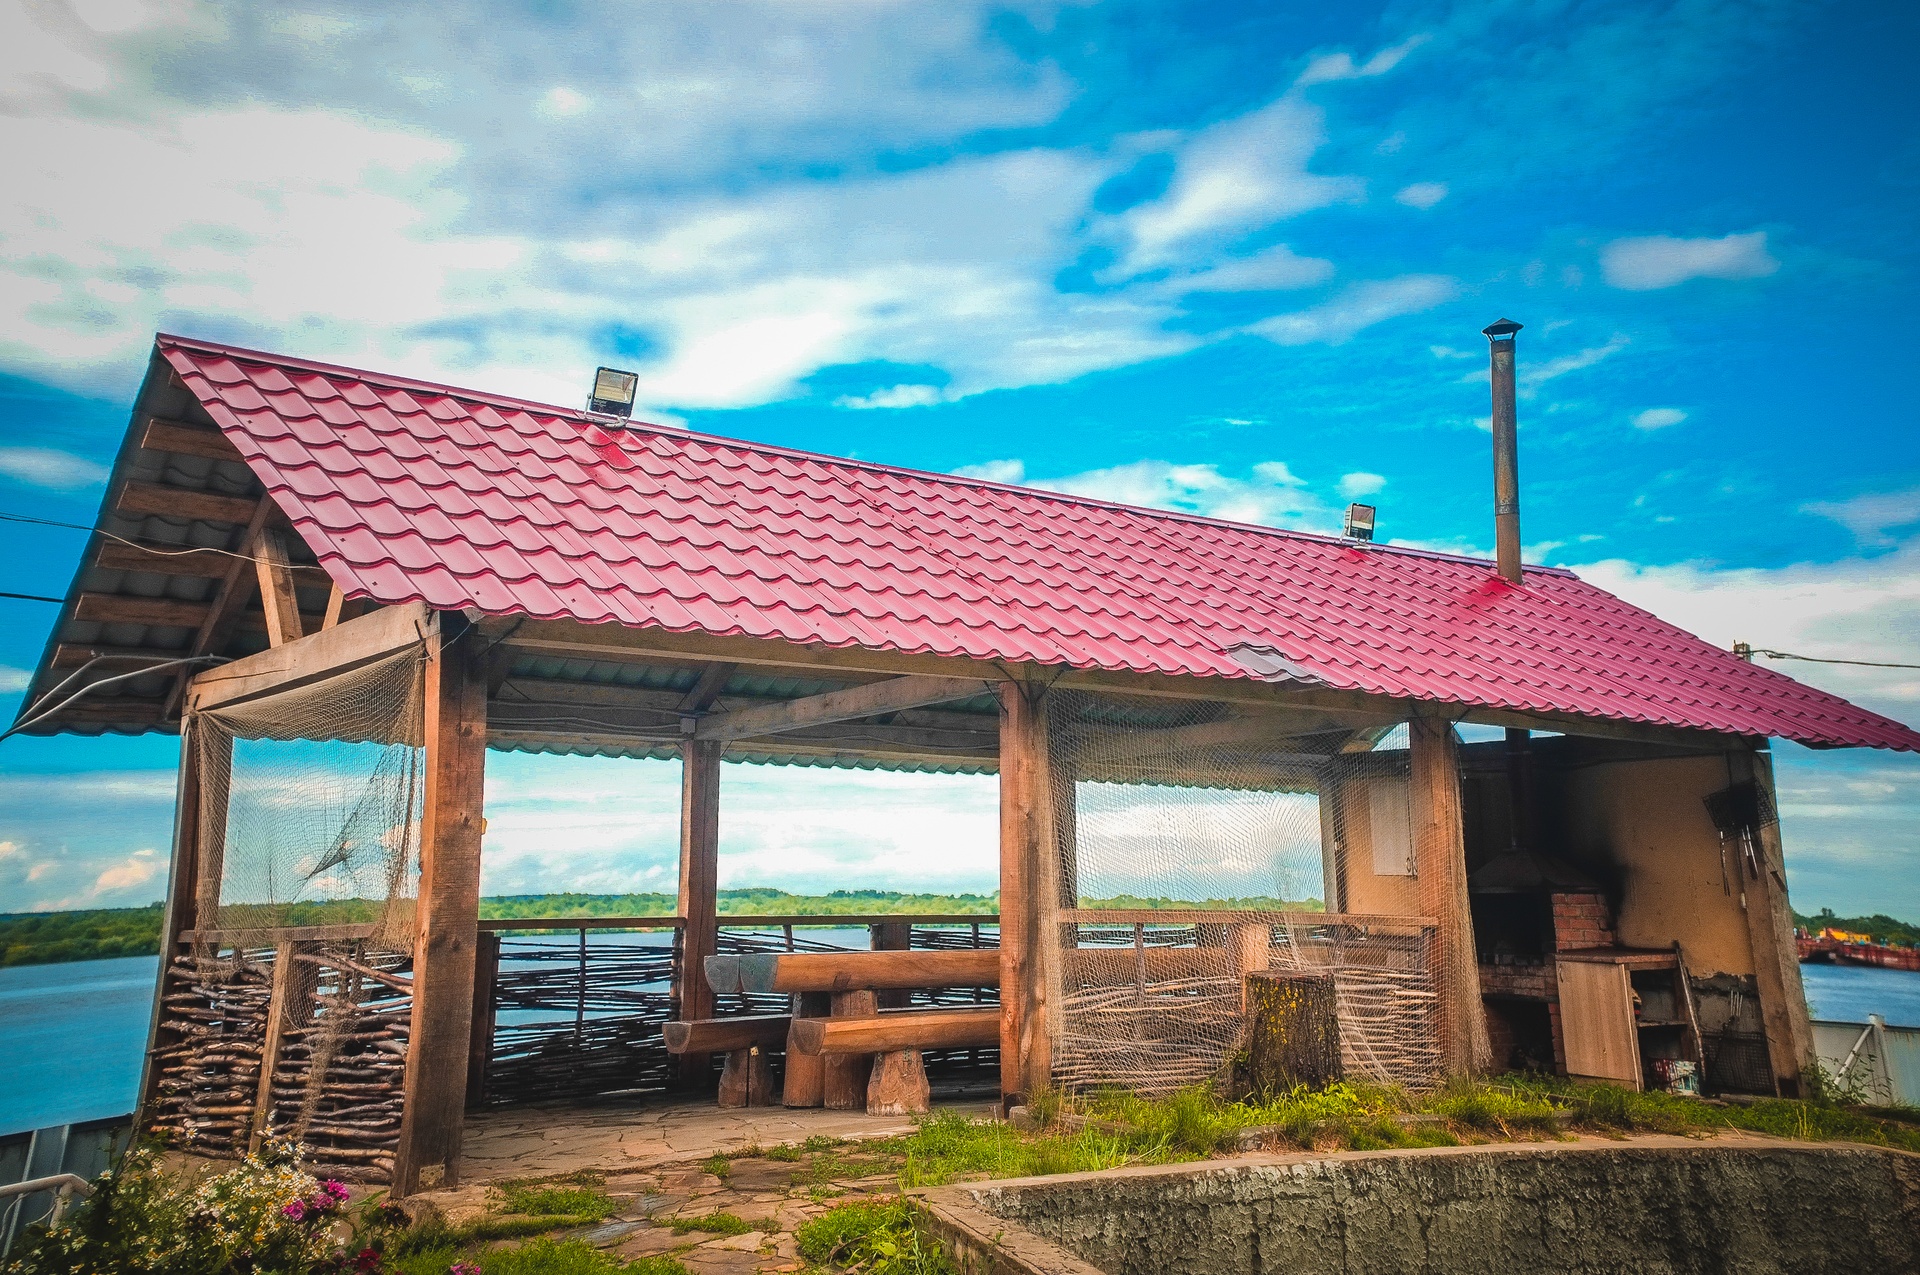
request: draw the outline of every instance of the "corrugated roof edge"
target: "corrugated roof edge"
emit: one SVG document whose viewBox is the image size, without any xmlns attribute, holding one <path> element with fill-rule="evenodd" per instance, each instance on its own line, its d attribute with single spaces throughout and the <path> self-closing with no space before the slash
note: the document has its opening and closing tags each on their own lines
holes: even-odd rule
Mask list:
<svg viewBox="0 0 1920 1275">
<path fill-rule="evenodd" d="M 1349 548 L 1359 552 L 1382 552 L 1494 569 L 1494 559 L 1382 542 L 1361 543 L 1337 536 L 1131 504 L 1036 487 L 863 460 L 641 421 L 630 421 L 619 427 L 625 431 L 643 430 L 661 435 L 728 446 L 763 454 L 826 463 L 954 486 L 989 490 L 1076 506 L 1126 512 L 1166 520 L 1225 528 Z M 156 350 L 175 347 L 252 361 L 264 365 L 338 376 L 490 406 L 541 413 L 605 428 L 608 420 L 583 410 L 429 381 L 161 332 L 155 335 Z M 1523 572 L 1578 578 L 1569 568 L 1525 563 Z"/>
</svg>

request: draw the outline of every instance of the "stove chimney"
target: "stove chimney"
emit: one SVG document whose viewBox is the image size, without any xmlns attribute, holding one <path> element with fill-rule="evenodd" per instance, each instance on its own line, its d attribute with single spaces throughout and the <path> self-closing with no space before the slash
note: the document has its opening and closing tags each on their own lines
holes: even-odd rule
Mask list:
<svg viewBox="0 0 1920 1275">
<path fill-rule="evenodd" d="M 1522 582 L 1516 443 L 1515 370 L 1515 335 L 1524 326 L 1503 317 L 1483 330 L 1490 343 L 1490 356 L 1497 567 L 1502 576 L 1516 585 Z"/>
</svg>

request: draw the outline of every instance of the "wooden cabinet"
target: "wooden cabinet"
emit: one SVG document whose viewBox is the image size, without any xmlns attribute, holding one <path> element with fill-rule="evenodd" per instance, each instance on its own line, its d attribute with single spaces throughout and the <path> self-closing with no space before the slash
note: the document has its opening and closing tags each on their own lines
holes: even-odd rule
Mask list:
<svg viewBox="0 0 1920 1275">
<path fill-rule="evenodd" d="M 1679 953 L 1611 948 L 1561 952 L 1555 959 L 1566 1070 L 1574 1078 L 1607 1081 L 1640 1090 L 1655 1082 L 1650 1075 L 1655 1058 L 1683 1059 L 1701 1066 L 1701 1049 L 1684 962 Z"/>
</svg>

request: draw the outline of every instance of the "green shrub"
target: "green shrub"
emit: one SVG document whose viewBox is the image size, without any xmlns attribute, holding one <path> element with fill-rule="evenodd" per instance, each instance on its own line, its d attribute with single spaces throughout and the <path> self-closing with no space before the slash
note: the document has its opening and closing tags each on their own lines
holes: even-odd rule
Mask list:
<svg viewBox="0 0 1920 1275">
<path fill-rule="evenodd" d="M 911 1205 L 898 1199 L 845 1204 L 807 1222 L 795 1232 L 800 1254 L 813 1264 L 860 1270 L 867 1275 L 956 1275 L 957 1269 L 938 1243 L 922 1236 L 915 1225 L 916 1215 Z"/>
</svg>

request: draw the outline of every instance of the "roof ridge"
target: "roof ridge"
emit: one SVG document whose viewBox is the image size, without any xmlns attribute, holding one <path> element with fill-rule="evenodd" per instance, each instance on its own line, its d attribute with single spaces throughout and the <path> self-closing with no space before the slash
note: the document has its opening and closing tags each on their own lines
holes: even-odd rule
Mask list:
<svg viewBox="0 0 1920 1275">
<path fill-rule="evenodd" d="M 1135 504 L 1053 489 L 885 463 L 738 438 L 652 422 L 627 420 L 616 432 L 642 430 L 755 452 L 928 480 L 945 485 L 982 489 L 1079 506 L 1140 514 L 1154 518 L 1226 528 L 1356 549 L 1362 552 L 1380 552 L 1493 568 L 1493 558 L 1382 542 L 1357 542 L 1344 537 Z M 348 376 L 359 380 L 476 403 L 539 411 L 608 429 L 608 418 L 580 409 L 387 373 L 158 331 L 155 345 L 194 349 L 281 367 Z M 1570 568 L 1524 563 L 1523 571 L 1578 578 Z"/>
</svg>

